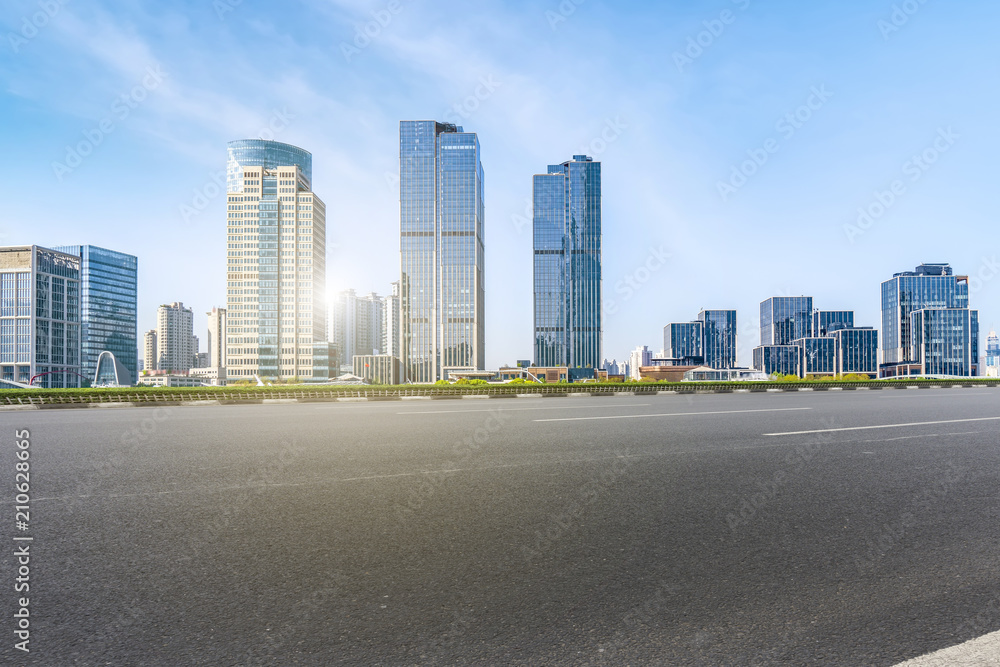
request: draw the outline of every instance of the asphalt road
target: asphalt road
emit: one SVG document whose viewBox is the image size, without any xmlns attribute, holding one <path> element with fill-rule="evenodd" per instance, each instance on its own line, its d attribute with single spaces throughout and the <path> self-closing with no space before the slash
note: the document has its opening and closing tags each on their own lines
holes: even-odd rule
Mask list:
<svg viewBox="0 0 1000 667">
<path fill-rule="evenodd" d="M 0 414 L 0 664 L 9 665 L 890 665 L 1000 630 L 1000 389 L 935 390 L 588 398 L 564 398 L 37 411 Z M 14 538 L 30 534 L 30 655 L 15 650 Z M 14 521 L 14 430 L 30 429 L 31 529 L 18 533 Z"/>
</svg>

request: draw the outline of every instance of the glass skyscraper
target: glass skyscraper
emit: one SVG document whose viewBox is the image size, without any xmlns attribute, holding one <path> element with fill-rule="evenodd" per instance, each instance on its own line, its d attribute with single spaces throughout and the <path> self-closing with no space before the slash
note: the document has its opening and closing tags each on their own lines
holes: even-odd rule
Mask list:
<svg viewBox="0 0 1000 667">
<path fill-rule="evenodd" d="M 936 309 L 929 308 L 914 311 L 911 315 L 912 362 L 919 366 L 919 375 L 924 376 L 940 375 L 966 377 L 978 375 L 978 311 L 966 309 Z"/>
<path fill-rule="evenodd" d="M 831 337 L 800 338 L 792 343 L 799 348 L 798 374 L 802 377 L 825 375 L 834 375 L 836 371 L 837 340 Z"/>
<path fill-rule="evenodd" d="M 799 367 L 801 348 L 796 345 L 764 345 L 753 349 L 753 356 L 754 368 L 768 374 L 799 375 L 800 365 Z"/>
<path fill-rule="evenodd" d="M 453 124 L 430 121 L 400 121 L 400 243 L 401 257 L 400 298 L 401 352 L 404 372 L 410 381 L 423 383 L 446 379 L 455 371 L 483 370 L 485 366 L 484 209 L 484 177 L 478 136 Z"/>
<path fill-rule="evenodd" d="M 862 374 L 877 378 L 878 372 L 878 333 L 873 327 L 855 328 L 838 329 L 829 334 L 837 341 L 837 375 L 856 374 Z"/>
<path fill-rule="evenodd" d="M 257 376 L 274 379 L 327 379 L 329 351 L 326 329 L 326 248 L 325 243 L 326 211 L 324 202 L 311 190 L 312 155 L 301 148 L 273 141 L 246 139 L 228 143 L 227 190 L 227 243 L 226 372 L 231 380 L 247 380 Z"/>
<path fill-rule="evenodd" d="M 721 370 L 733 369 L 737 367 L 737 310 L 703 310 L 698 314 L 698 319 L 703 325 L 703 341 L 704 364 L 712 369 Z"/>
<path fill-rule="evenodd" d="M 585 155 L 575 155 L 571 160 L 558 165 L 550 165 L 546 174 L 535 175 L 533 183 L 534 324 L 535 364 L 541 367 L 600 368 L 602 356 L 602 209 L 601 163 Z"/>
<path fill-rule="evenodd" d="M 118 363 L 128 371 L 128 379 L 117 376 L 125 384 L 134 384 L 138 378 L 137 285 L 137 260 L 135 256 L 89 245 L 59 246 L 54 249 L 79 257 L 81 261 L 81 358 L 82 374 L 93 381 L 96 375 L 99 357 L 103 351 L 111 352 Z"/>
<path fill-rule="evenodd" d="M 967 277 L 954 275 L 951 267 L 947 264 L 922 264 L 913 271 L 894 274 L 893 278 L 882 283 L 881 289 L 882 311 L 882 359 L 881 374 L 885 377 L 913 375 L 922 373 L 920 360 L 916 358 L 911 331 L 912 320 L 911 315 L 916 311 L 924 309 L 969 309 L 969 282 Z M 978 355 L 978 322 L 975 345 Z M 972 356 L 973 362 L 978 368 L 978 359 Z M 964 358 L 966 354 L 957 355 Z"/>
<path fill-rule="evenodd" d="M 839 329 L 850 328 L 854 326 L 854 311 L 824 311 L 818 310 L 813 313 L 813 335 L 819 337 L 826 336 Z"/>
<path fill-rule="evenodd" d="M 796 339 L 813 337 L 813 297 L 772 297 L 761 303 L 760 310 L 761 345 L 789 345 Z"/>
</svg>

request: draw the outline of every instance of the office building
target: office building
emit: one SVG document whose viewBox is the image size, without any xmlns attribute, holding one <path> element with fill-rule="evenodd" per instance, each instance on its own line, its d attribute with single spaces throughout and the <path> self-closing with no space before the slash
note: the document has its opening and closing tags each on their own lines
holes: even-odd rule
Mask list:
<svg viewBox="0 0 1000 667">
<path fill-rule="evenodd" d="M 196 338 L 193 333 L 193 312 L 191 308 L 185 308 L 181 301 L 159 306 L 157 313 L 157 323 L 156 336 L 157 356 L 156 370 L 171 373 L 187 373 L 195 364 L 196 352 Z"/>
<path fill-rule="evenodd" d="M 799 375 L 800 349 L 797 345 L 764 345 L 753 349 L 753 363 L 754 369 L 761 371 L 770 376 L 774 374 L 791 375 Z"/>
<path fill-rule="evenodd" d="M 401 121 L 400 126 L 400 238 L 401 260 L 400 291 L 401 355 L 405 373 L 412 382 L 425 383 L 449 378 L 451 372 L 485 369 L 484 208 L 481 150 L 477 135 L 455 125 L 430 121 Z"/>
<path fill-rule="evenodd" d="M 671 323 L 664 327 L 664 347 L 663 354 L 667 359 L 676 363 L 662 364 L 658 365 L 684 365 L 699 366 L 704 364 L 703 340 L 704 326 L 701 321 L 681 323 Z"/>
<path fill-rule="evenodd" d="M 250 139 L 228 143 L 227 188 L 228 259 L 226 323 L 226 371 L 230 380 L 249 379 L 256 376 L 266 379 L 326 379 L 330 370 L 320 361 L 329 357 L 326 327 L 326 205 L 312 190 L 312 155 L 301 148 L 273 141 Z"/>
<path fill-rule="evenodd" d="M 583 155 L 575 155 L 571 160 L 558 165 L 550 165 L 546 174 L 535 175 L 533 183 L 534 319 L 535 363 L 539 366 L 561 366 L 596 369 L 600 367 L 602 347 L 602 228 L 601 163 Z"/>
<path fill-rule="evenodd" d="M 353 369 L 352 360 L 354 356 L 380 355 L 386 339 L 384 328 L 386 322 L 385 301 L 374 292 L 358 298 L 354 289 L 339 292 L 331 308 L 331 324 L 332 340 L 337 346 L 344 364 L 342 369 L 349 372 Z"/>
<path fill-rule="evenodd" d="M 878 377 L 878 332 L 872 327 L 838 328 L 828 335 L 837 340 L 836 365 L 836 375 L 840 376 L 850 374 L 866 375 L 872 378 Z"/>
<path fill-rule="evenodd" d="M 80 314 L 81 302 L 81 261 L 79 256 L 33 245 L 0 248 L 0 386 L 29 385 L 50 388 L 81 387 L 82 383 Z"/>
<path fill-rule="evenodd" d="M 788 346 L 796 339 L 813 337 L 813 297 L 772 297 L 761 303 L 760 312 L 761 345 L 778 346 Z"/>
<path fill-rule="evenodd" d="M 910 336 L 912 341 L 911 364 L 919 376 L 943 376 L 970 377 L 978 375 L 979 351 L 978 340 L 979 334 L 978 311 L 965 308 L 925 308 L 911 312 Z"/>
<path fill-rule="evenodd" d="M 952 350 L 946 356 L 951 360 L 946 362 L 938 355 L 923 355 L 918 359 L 911 328 L 913 323 L 912 314 L 922 309 L 969 310 L 969 281 L 967 276 L 956 276 L 949 264 L 925 264 L 912 271 L 898 273 L 881 285 L 882 316 L 882 357 L 880 371 L 881 377 L 903 377 L 923 374 L 928 361 L 932 367 L 960 368 L 970 374 L 977 374 L 979 360 L 973 355 L 969 364 L 963 362 L 972 355 L 972 350 Z M 975 341 L 972 335 L 973 317 L 954 316 L 956 323 L 968 321 L 969 345 L 978 348 L 978 317 L 975 321 Z M 921 324 L 935 327 L 950 316 L 932 315 L 921 320 Z M 923 336 L 924 345 L 930 344 L 931 339 Z M 963 334 L 955 342 L 959 343 L 966 338 Z"/>
<path fill-rule="evenodd" d="M 135 383 L 138 372 L 137 281 L 137 258 L 132 255 L 90 245 L 57 246 L 55 250 L 79 257 L 81 261 L 81 365 L 83 375 L 92 379 L 97 375 L 98 360 L 102 352 L 111 352 L 116 362 L 128 371 L 127 378 L 120 370 L 115 374 L 121 387 Z"/>
<path fill-rule="evenodd" d="M 798 348 L 798 375 L 804 378 L 813 377 L 832 376 L 836 375 L 837 340 L 831 337 L 811 337 L 794 340 L 792 344 Z"/>
<path fill-rule="evenodd" d="M 816 310 L 813 314 L 813 335 L 819 337 L 823 337 L 828 335 L 839 329 L 850 328 L 854 326 L 854 311 L 828 311 Z"/>
<path fill-rule="evenodd" d="M 154 329 L 145 332 L 144 337 L 144 359 L 143 370 L 150 371 L 158 371 L 158 356 L 157 331 Z"/>
<path fill-rule="evenodd" d="M 702 323 L 703 331 L 703 340 L 702 347 L 704 358 L 704 365 L 716 370 L 737 369 L 738 330 L 737 323 L 737 310 L 702 310 L 698 315 L 698 321 Z"/>
</svg>

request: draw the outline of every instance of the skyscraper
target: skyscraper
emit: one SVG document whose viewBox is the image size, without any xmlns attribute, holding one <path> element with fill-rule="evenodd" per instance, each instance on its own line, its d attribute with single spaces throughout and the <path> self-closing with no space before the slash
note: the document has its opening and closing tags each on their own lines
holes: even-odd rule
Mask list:
<svg viewBox="0 0 1000 667">
<path fill-rule="evenodd" d="M 922 264 L 912 271 L 898 273 L 881 285 L 882 307 L 882 362 L 879 370 L 883 378 L 925 374 L 924 360 L 918 357 L 912 329 L 914 313 L 921 310 L 969 310 L 969 281 L 967 276 L 955 276 L 949 264 Z M 926 344 L 938 337 L 932 331 L 939 326 L 956 326 L 965 330 L 953 342 L 950 335 L 948 340 L 958 346 L 947 353 L 953 363 L 948 368 L 963 368 L 965 374 L 978 374 L 978 312 L 973 316 L 957 315 L 953 317 L 935 314 L 919 320 L 921 325 L 929 328 L 920 342 Z M 968 362 L 962 367 L 962 362 L 968 358 Z M 966 344 L 971 349 L 961 349 Z"/>
<path fill-rule="evenodd" d="M 702 310 L 698 315 L 698 319 L 703 325 L 703 341 L 704 364 L 713 369 L 722 370 L 733 369 L 737 367 L 737 310 Z"/>
<path fill-rule="evenodd" d="M 548 173 L 534 176 L 533 191 L 534 295 L 534 330 L 535 362 L 539 367 L 567 366 L 571 368 L 599 368 L 602 360 L 602 238 L 601 163 L 585 155 L 574 155 L 571 161 L 548 166 Z"/>
<path fill-rule="evenodd" d="M 47 388 L 81 387 L 80 344 L 80 294 L 81 262 L 78 256 L 36 246 L 0 247 L 0 380 L 25 384 L 36 378 L 34 385 Z M 11 386 L 1 381 L 0 386 Z"/>
<path fill-rule="evenodd" d="M 182 302 L 160 305 L 157 312 L 157 324 L 156 335 L 157 357 L 156 370 L 178 373 L 187 373 L 192 368 L 197 350 L 194 346 L 196 338 L 193 333 L 193 312 L 191 308 L 185 308 Z"/>
<path fill-rule="evenodd" d="M 138 375 L 137 284 L 137 260 L 135 256 L 90 245 L 58 246 L 56 250 L 77 256 L 81 261 L 81 363 L 83 375 L 93 380 L 97 369 L 98 359 L 102 352 L 109 351 L 114 355 L 116 361 L 128 371 L 129 378 L 118 378 L 128 384 L 135 384 Z"/>
<path fill-rule="evenodd" d="M 392 283 L 392 293 L 385 298 L 384 311 L 383 337 L 382 352 L 386 355 L 400 358 L 400 310 L 399 281 Z"/>
<path fill-rule="evenodd" d="M 382 354 L 382 347 L 385 338 L 383 327 L 385 323 L 384 300 L 374 292 L 359 298 L 353 288 L 340 292 L 331 306 L 331 323 L 332 341 L 336 344 L 341 356 L 341 367 L 345 370 L 353 369 L 353 357 L 357 355 L 366 356 Z"/>
<path fill-rule="evenodd" d="M 483 183 L 484 179 L 478 136 L 452 124 L 429 121 L 400 121 L 400 238 L 401 260 L 400 293 L 401 354 L 405 375 L 414 382 L 431 382 L 448 378 L 452 371 L 484 370 L 485 364 L 484 215 Z"/>
<path fill-rule="evenodd" d="M 158 361 L 159 357 L 158 352 L 157 329 L 145 331 L 144 338 L 144 358 L 143 362 L 144 370 L 149 371 L 154 371 L 158 370 Z"/>
<path fill-rule="evenodd" d="M 761 346 L 772 345 L 777 346 L 790 345 L 794 340 L 813 336 L 813 297 L 772 297 L 761 303 L 760 310 Z"/>
<path fill-rule="evenodd" d="M 239 380 L 256 376 L 275 379 L 328 378 L 326 321 L 325 276 L 325 204 L 312 190 L 312 155 L 301 148 L 273 141 L 250 139 L 228 143 L 227 187 L 228 191 L 228 282 L 226 352 L 228 378 Z"/>
<path fill-rule="evenodd" d="M 664 353 L 668 359 L 679 360 L 682 365 L 702 365 L 704 361 L 704 324 L 700 321 L 695 322 L 673 323 L 664 326 L 664 340 L 663 347 Z"/>
</svg>

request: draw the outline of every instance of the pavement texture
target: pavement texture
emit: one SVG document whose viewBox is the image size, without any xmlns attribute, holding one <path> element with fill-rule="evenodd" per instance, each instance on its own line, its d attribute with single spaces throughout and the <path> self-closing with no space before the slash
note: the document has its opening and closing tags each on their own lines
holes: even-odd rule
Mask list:
<svg viewBox="0 0 1000 667">
<path fill-rule="evenodd" d="M 0 415 L 0 665 L 893 665 L 979 638 L 987 658 L 998 648 L 987 636 L 1000 628 L 1000 395 L 995 389 L 927 390 L 184 407 L 39 411 Z M 31 653 L 15 651 L 14 537 L 31 534 Z M 14 523 L 14 430 L 31 431 L 31 530 L 19 534 Z"/>
</svg>

